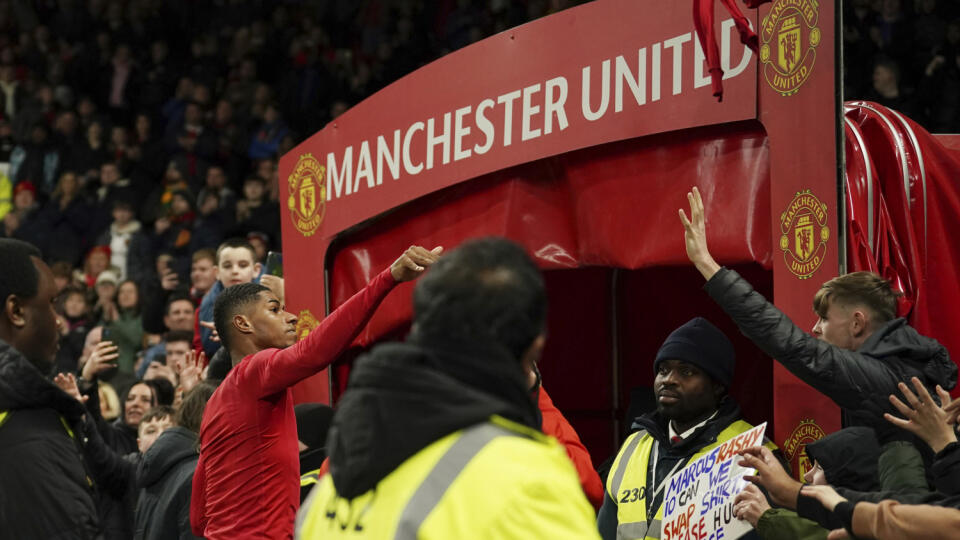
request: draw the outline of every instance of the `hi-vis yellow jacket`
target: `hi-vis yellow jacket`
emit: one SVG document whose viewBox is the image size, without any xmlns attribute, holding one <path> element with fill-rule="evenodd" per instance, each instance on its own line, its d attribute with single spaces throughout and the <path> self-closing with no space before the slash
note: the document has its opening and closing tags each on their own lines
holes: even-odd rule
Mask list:
<svg viewBox="0 0 960 540">
<path fill-rule="evenodd" d="M 297 518 L 297 538 L 312 539 L 523 539 L 599 539 L 593 512 L 580 487 L 578 477 L 563 448 L 554 439 L 494 415 L 490 421 L 451 434 L 432 443 L 404 462 L 369 491 L 351 500 L 339 498 L 331 474 L 324 476 L 305 502 Z"/>
<path fill-rule="evenodd" d="M 612 465 L 605 487 L 608 495 L 617 504 L 617 540 L 636 539 L 657 540 L 661 538 L 661 528 L 663 516 L 663 503 L 656 509 L 652 520 L 647 514 L 647 497 L 655 498 L 656 488 L 648 489 L 647 482 L 651 455 L 656 441 L 646 430 L 641 430 L 628 437 Z M 718 434 L 714 442 L 701 448 L 685 462 L 692 463 L 718 446 L 740 434 L 755 427 L 744 421 L 738 420 L 731 423 Z M 774 450 L 776 446 L 769 442 L 764 445 Z M 681 470 L 685 464 L 676 469 Z"/>
</svg>

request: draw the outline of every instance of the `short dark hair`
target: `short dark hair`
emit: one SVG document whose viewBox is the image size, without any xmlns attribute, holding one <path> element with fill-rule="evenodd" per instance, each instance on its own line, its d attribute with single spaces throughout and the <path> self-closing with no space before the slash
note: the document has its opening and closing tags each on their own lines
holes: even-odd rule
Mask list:
<svg viewBox="0 0 960 540">
<path fill-rule="evenodd" d="M 174 419 L 175 412 L 172 406 L 166 405 L 158 405 L 148 410 L 141 419 L 141 425 L 147 422 L 167 418 Z"/>
<path fill-rule="evenodd" d="M 33 245 L 16 239 L 0 238 L 0 266 L 3 270 L 0 274 L 0 301 L 5 302 L 9 296 L 14 295 L 23 299 L 31 299 L 37 295 L 39 287 L 39 273 L 31 257 L 41 258 L 41 252 Z"/>
<path fill-rule="evenodd" d="M 194 335 L 193 331 L 181 330 L 171 330 L 166 333 L 164 337 L 164 342 L 167 343 L 176 342 L 180 342 L 185 341 L 189 343 L 192 343 Z"/>
<path fill-rule="evenodd" d="M 879 325 L 894 319 L 897 313 L 898 299 L 901 294 L 893 290 L 890 282 L 874 272 L 861 271 L 850 273 L 836 277 L 824 283 L 814 296 L 813 309 L 821 318 L 825 318 L 830 306 L 836 304 L 849 306 L 854 305 L 866 307 L 876 319 Z"/>
<path fill-rule="evenodd" d="M 467 342 L 485 342 L 498 344 L 518 359 L 544 330 L 546 317 L 546 296 L 544 282 L 539 270 L 521 246 L 503 238 L 485 238 L 468 242 L 440 258 L 418 282 L 413 294 L 414 332 L 417 339 L 426 342 L 436 340 L 455 339 Z"/>
<path fill-rule="evenodd" d="M 231 248 L 245 248 L 250 252 L 252 260 L 256 261 L 256 252 L 252 245 L 244 238 L 235 237 L 226 240 L 220 244 L 216 251 L 216 258 L 214 264 L 219 265 L 221 253 L 224 249 Z"/>
<path fill-rule="evenodd" d="M 192 306 L 196 307 L 192 298 L 188 294 L 184 293 L 175 293 L 169 297 L 166 303 L 165 310 L 164 309 L 165 314 L 169 314 L 172 305 L 176 302 L 182 301 L 186 301 L 190 302 Z"/>
<path fill-rule="evenodd" d="M 239 311 L 256 301 L 261 292 L 269 291 L 268 287 L 255 283 L 241 283 L 225 289 L 217 296 L 214 307 L 214 323 L 222 344 L 229 352 L 231 337 L 231 320 Z"/>
<path fill-rule="evenodd" d="M 201 381 L 193 388 L 185 394 L 174 419 L 176 425 L 190 430 L 195 433 L 199 433 L 202 422 L 203 415 L 207 403 L 215 391 L 218 386 L 208 381 Z"/>
<path fill-rule="evenodd" d="M 151 388 L 157 406 L 173 406 L 175 395 L 175 390 L 172 383 L 166 378 L 160 377 L 141 382 Z"/>
</svg>

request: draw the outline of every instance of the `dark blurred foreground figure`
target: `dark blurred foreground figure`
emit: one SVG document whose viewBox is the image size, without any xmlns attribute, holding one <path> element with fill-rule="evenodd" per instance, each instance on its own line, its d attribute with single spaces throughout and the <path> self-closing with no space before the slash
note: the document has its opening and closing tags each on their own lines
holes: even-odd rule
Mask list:
<svg viewBox="0 0 960 540">
<path fill-rule="evenodd" d="M 300 470 L 301 478 L 300 482 L 301 490 L 300 500 L 301 504 L 320 478 L 320 470 L 327 455 L 326 448 L 326 440 L 333 414 L 333 409 L 329 406 L 319 403 L 301 403 L 294 407 L 297 426 L 297 436 L 300 447 Z"/>
<path fill-rule="evenodd" d="M 520 247 L 501 238 L 472 241 L 440 259 L 415 287 L 413 330 L 407 342 L 381 345 L 356 362 L 348 388 L 335 413 L 327 443 L 331 473 L 322 477 L 298 515 L 298 537 L 327 539 L 363 537 L 372 539 L 413 538 L 429 539 L 480 538 L 597 538 L 591 510 L 564 447 L 541 433 L 538 410 L 529 393 L 528 377 L 543 349 L 546 307 L 544 284 L 538 269 Z"/>
<path fill-rule="evenodd" d="M 94 501 L 95 489 L 84 464 L 81 445 L 84 406 L 47 379 L 55 358 L 58 341 L 57 322 L 53 301 L 56 291 L 52 274 L 36 248 L 16 240 L 0 239 L 0 298 L 3 302 L 0 317 L 0 480 L 0 534 L 5 538 L 37 538 L 84 539 L 101 537 Z"/>
</svg>

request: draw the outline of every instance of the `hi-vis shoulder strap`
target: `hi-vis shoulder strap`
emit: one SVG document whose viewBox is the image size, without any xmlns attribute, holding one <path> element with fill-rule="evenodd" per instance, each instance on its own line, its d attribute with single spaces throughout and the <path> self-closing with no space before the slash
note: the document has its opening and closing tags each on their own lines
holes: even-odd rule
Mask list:
<svg viewBox="0 0 960 540">
<path fill-rule="evenodd" d="M 76 437 L 73 431 L 64 417 L 58 415 L 62 425 L 67 433 L 71 438 L 76 439 Z M 9 411 L 0 411 L 0 428 L 8 420 L 12 413 Z"/>
<path fill-rule="evenodd" d="M 399 540 L 415 540 L 418 536 L 419 529 L 435 508 L 449 488 L 474 457 L 478 455 L 490 442 L 500 437 L 520 437 L 544 442 L 548 440 L 543 434 L 494 415 L 487 421 L 465 429 L 434 465 L 424 479 L 404 506 L 398 521 L 394 539 Z M 304 538 L 310 532 L 302 530 L 311 520 L 312 513 L 321 510 L 315 507 L 314 501 L 319 495 L 320 489 L 313 489 L 301 507 L 305 509 L 298 514 L 296 522 L 297 538 Z"/>
<path fill-rule="evenodd" d="M 491 423 L 482 423 L 466 429 L 435 465 L 408 502 L 401 515 L 394 540 L 415 540 L 422 524 L 466 465 L 490 442 L 499 436 L 524 436 L 522 434 Z"/>
<path fill-rule="evenodd" d="M 300 477 L 300 486 L 305 487 L 309 485 L 317 484 L 319 480 L 319 473 L 320 469 L 317 469 L 304 474 Z"/>
<path fill-rule="evenodd" d="M 608 483 L 608 493 L 611 498 L 616 501 L 616 495 L 619 491 L 630 460 L 640 442 L 647 434 L 646 430 L 642 430 L 635 433 L 627 444 L 627 447 L 620 454 L 621 456 L 611 479 Z"/>
</svg>

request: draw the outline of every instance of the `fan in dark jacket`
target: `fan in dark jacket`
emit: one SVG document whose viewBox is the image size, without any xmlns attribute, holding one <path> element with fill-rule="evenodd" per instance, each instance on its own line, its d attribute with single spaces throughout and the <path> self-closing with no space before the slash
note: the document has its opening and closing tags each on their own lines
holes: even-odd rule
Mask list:
<svg viewBox="0 0 960 540">
<path fill-rule="evenodd" d="M 0 521 L 4 538 L 92 539 L 100 537 L 93 485 L 85 467 L 80 446 L 83 406 L 45 377 L 52 368 L 57 346 L 57 324 L 52 299 L 57 295 L 52 273 L 33 246 L 18 241 L 0 238 L 0 297 L 3 301 L 3 312 L 0 316 L 0 479 Z"/>
<path fill-rule="evenodd" d="M 907 432 L 889 424 L 883 417 L 883 413 L 898 414 L 887 397 L 898 392 L 898 383 L 916 376 L 931 393 L 937 384 L 948 390 L 954 389 L 957 379 L 957 367 L 950 359 L 947 350 L 935 340 L 920 335 L 902 318 L 896 318 L 897 298 L 888 281 L 873 273 L 858 272 L 838 277 L 825 283 L 814 299 L 815 310 L 820 317 L 811 335 L 798 327 L 782 312 L 758 293 L 734 271 L 720 267 L 709 253 L 705 233 L 703 204 L 698 189 L 687 195 L 691 203 L 691 219 L 681 211 L 688 257 L 707 280 L 705 289 L 757 346 L 802 380 L 842 407 L 845 426 L 865 426 L 874 428 L 881 443 L 897 440 L 910 440 L 920 449 L 928 463 L 933 459 L 929 448 Z"/>
<path fill-rule="evenodd" d="M 816 485 L 830 484 L 865 491 L 874 490 L 878 485 L 878 462 L 880 455 L 880 448 L 872 429 L 863 427 L 852 427 L 835 432 L 806 446 L 807 455 L 816 463 L 804 476 L 805 483 Z M 787 538 L 799 540 L 825 540 L 829 531 L 812 521 L 799 517 L 796 512 L 783 508 L 771 508 L 763 494 L 758 489 L 748 488 L 735 498 L 735 515 L 750 522 L 762 538 L 772 540 Z"/>
<path fill-rule="evenodd" d="M 194 539 L 190 526 L 190 509 L 192 482 L 198 458 L 198 434 L 206 404 L 216 387 L 213 383 L 201 382 L 186 394 L 175 417 L 176 426 L 166 429 L 143 456 L 137 475 L 139 495 L 135 514 L 134 540 Z"/>
</svg>

